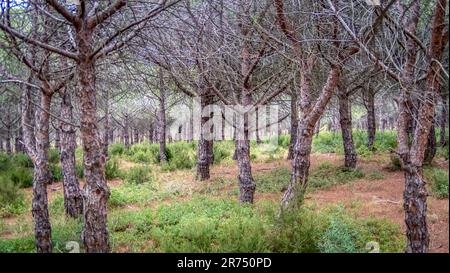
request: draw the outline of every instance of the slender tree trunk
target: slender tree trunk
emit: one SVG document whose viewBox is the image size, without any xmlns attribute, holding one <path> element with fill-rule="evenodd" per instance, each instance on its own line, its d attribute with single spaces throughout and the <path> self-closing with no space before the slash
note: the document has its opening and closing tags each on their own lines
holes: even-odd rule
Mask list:
<svg viewBox="0 0 450 273">
<path fill-rule="evenodd" d="M 76 173 L 76 161 L 75 157 L 76 143 L 76 135 L 75 128 L 71 125 L 60 121 L 61 140 L 60 153 L 61 164 L 63 175 L 64 205 L 66 214 L 72 218 L 76 218 L 83 214 L 83 200 L 79 184 Z M 72 122 L 73 118 L 71 96 L 69 90 L 65 90 L 62 94 L 61 109 L 61 119 Z"/>
<path fill-rule="evenodd" d="M 106 102 L 105 117 L 103 129 L 103 153 L 105 158 L 108 158 L 108 152 L 110 132 L 110 128 L 109 119 L 110 119 L 109 114 L 109 90 L 107 90 L 106 93 Z"/>
<path fill-rule="evenodd" d="M 18 135 L 16 136 L 15 143 L 15 152 L 18 153 L 24 152 L 23 139 L 23 131 L 21 126 L 18 131 Z M 0 146 L 0 150 L 1 152 L 1 148 Z M 1 143 L 1 139 L 0 141 Z"/>
<path fill-rule="evenodd" d="M 367 145 L 370 150 L 374 150 L 374 146 L 376 131 L 376 125 L 375 104 L 375 96 L 372 90 L 368 90 L 367 95 L 366 93 L 367 99 L 366 103 L 367 115 L 367 125 L 368 139 L 368 143 Z"/>
<path fill-rule="evenodd" d="M 36 248 L 38 253 L 45 253 L 52 252 L 51 229 L 51 225 L 49 220 L 47 190 L 47 185 L 51 183 L 52 177 L 49 167 L 48 156 L 48 152 L 50 144 L 49 137 L 49 131 L 51 95 L 45 94 L 45 90 L 40 99 L 40 107 L 36 109 L 36 133 L 35 137 L 36 141 L 36 150 L 34 160 L 33 194 L 32 201 L 32 214 L 34 219 L 35 229 Z"/>
<path fill-rule="evenodd" d="M 442 104 L 440 120 L 440 140 L 439 142 L 441 147 L 443 147 L 447 144 L 446 141 L 446 124 L 448 115 L 447 110 L 447 102 L 445 98 L 442 99 Z"/>
<path fill-rule="evenodd" d="M 92 33 L 85 25 L 77 33 L 77 40 L 79 51 L 79 59 L 77 65 L 77 76 L 79 80 L 79 85 L 78 93 L 80 101 L 81 119 L 81 136 L 84 154 L 84 174 L 86 181 L 83 191 L 83 209 L 84 219 L 83 240 L 86 252 L 110 252 L 109 238 L 107 226 L 107 203 L 110 195 L 105 176 L 105 158 L 103 154 L 101 137 L 99 133 L 96 100 L 96 92 L 95 87 L 96 81 L 95 60 L 91 59 L 92 49 Z"/>
<path fill-rule="evenodd" d="M 357 155 L 353 140 L 352 131 L 352 126 L 351 107 L 348 95 L 345 90 L 340 90 L 338 98 L 339 98 L 339 111 L 340 125 L 342 134 L 343 142 L 345 157 L 344 166 L 348 168 L 355 168 L 357 163 Z"/>
<path fill-rule="evenodd" d="M 291 95 L 291 127 L 290 134 L 291 136 L 288 154 L 287 160 L 292 160 L 294 157 L 294 150 L 298 137 L 298 121 L 299 123 L 298 114 L 298 96 L 297 94 L 294 90 Z"/>
<path fill-rule="evenodd" d="M 9 125 L 7 128 L 6 126 L 7 131 L 6 142 L 6 151 L 8 155 L 11 155 L 12 153 L 11 136 L 11 129 Z"/>
<path fill-rule="evenodd" d="M 55 130 L 55 139 L 54 141 L 55 145 L 55 149 L 57 149 L 59 151 L 61 147 L 61 142 L 60 129 L 56 127 Z"/>
<path fill-rule="evenodd" d="M 436 154 L 437 149 L 436 144 L 436 138 L 435 125 L 435 121 L 433 118 L 433 122 L 429 133 L 427 144 L 427 146 L 425 150 L 424 163 L 426 165 L 431 165 L 432 162 Z"/>
<path fill-rule="evenodd" d="M 124 121 L 123 136 L 124 144 L 128 149 L 130 146 L 129 127 L 129 116 L 127 112 L 124 116 Z"/>
<path fill-rule="evenodd" d="M 166 150 L 166 124 L 165 101 L 165 95 L 166 90 L 165 89 L 163 75 L 163 71 L 161 67 L 160 69 L 160 85 L 159 104 L 158 127 L 159 152 L 159 156 L 160 160 L 161 163 L 167 161 Z"/>
<path fill-rule="evenodd" d="M 210 161 L 211 147 L 210 142 L 213 142 L 205 137 L 205 130 L 207 130 L 206 125 L 209 121 L 211 117 L 210 112 L 208 116 L 204 111 L 205 107 L 211 104 L 211 96 L 208 92 L 208 89 L 202 92 L 200 97 L 201 113 L 201 117 L 200 138 L 198 143 L 197 154 L 197 179 L 201 181 L 208 180 L 210 177 Z"/>
<path fill-rule="evenodd" d="M 139 132 L 137 128 L 134 128 L 134 143 L 137 144 L 139 143 Z"/>
</svg>

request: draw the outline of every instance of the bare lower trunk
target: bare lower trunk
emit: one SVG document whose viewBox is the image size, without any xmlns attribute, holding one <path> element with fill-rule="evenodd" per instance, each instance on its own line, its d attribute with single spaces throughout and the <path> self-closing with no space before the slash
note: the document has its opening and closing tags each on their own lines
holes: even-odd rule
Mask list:
<svg viewBox="0 0 450 273">
<path fill-rule="evenodd" d="M 76 162 L 75 158 L 76 142 L 76 134 L 75 129 L 72 125 L 62 122 L 60 126 L 61 136 L 60 158 L 63 176 L 64 204 L 66 214 L 71 217 L 76 218 L 82 215 L 83 207 L 83 200 L 79 184 L 76 173 Z M 61 117 L 63 120 L 72 121 L 73 119 L 71 98 L 71 94 L 66 89 L 62 96 L 61 109 Z"/>
<path fill-rule="evenodd" d="M 160 162 L 165 162 L 167 161 L 166 150 L 166 123 L 165 102 L 165 91 L 163 75 L 162 68 L 160 68 L 160 85 L 159 104 L 158 125 L 158 130 L 159 150 L 159 154 Z"/>
<path fill-rule="evenodd" d="M 292 160 L 294 157 L 294 148 L 297 141 L 298 135 L 298 121 L 299 123 L 298 116 L 298 107 L 297 105 L 298 101 L 298 96 L 296 92 L 292 92 L 291 99 L 291 127 L 290 134 L 291 136 L 288 154 L 287 160 Z"/>
<path fill-rule="evenodd" d="M 426 183 L 422 176 L 420 167 L 411 167 L 410 170 L 405 171 L 405 184 L 404 199 L 405 221 L 407 227 L 406 234 L 408 239 L 407 242 L 406 252 L 411 253 L 422 253 L 427 252 L 429 244 L 429 238 L 426 219 L 427 211 L 427 201 L 426 203 L 427 196 Z"/>
<path fill-rule="evenodd" d="M 123 136 L 124 145 L 128 148 L 130 147 L 129 127 L 129 115 L 126 113 L 124 117 L 125 121 L 124 119 Z"/>
<path fill-rule="evenodd" d="M 139 143 L 139 132 L 137 128 L 135 128 L 134 131 L 134 142 L 135 144 Z"/>
<path fill-rule="evenodd" d="M 367 100 L 366 104 L 367 110 L 367 125 L 368 139 L 368 143 L 367 145 L 370 150 L 374 150 L 374 146 L 376 131 L 376 126 L 375 105 L 375 100 L 373 92 L 369 89 L 367 96 Z"/>
<path fill-rule="evenodd" d="M 347 94 L 341 94 L 346 92 L 344 91 L 340 91 L 339 100 L 339 112 L 340 124 L 342 135 L 345 157 L 344 166 L 348 168 L 355 168 L 357 163 L 357 155 L 353 140 L 352 131 L 352 123 L 351 110 L 349 102 L 349 98 Z"/>
<path fill-rule="evenodd" d="M 209 132 L 205 132 L 210 128 L 206 128 L 206 124 L 208 123 L 211 118 L 210 114 L 203 113 L 203 109 L 212 103 L 212 97 L 208 94 L 203 94 L 200 96 L 201 114 L 202 112 L 201 121 L 201 126 L 200 131 L 201 129 L 200 138 L 198 143 L 197 158 L 198 158 L 197 163 L 197 179 L 201 181 L 208 180 L 210 177 L 210 171 L 212 148 L 212 141 L 207 138 L 205 134 Z"/>
<path fill-rule="evenodd" d="M 238 176 L 240 192 L 240 196 L 239 199 L 241 203 L 253 203 L 256 186 L 253 179 L 252 175 L 250 157 L 250 141 L 247 139 L 238 139 L 236 142 L 236 147 L 237 147 L 236 151 L 237 161 L 239 172 Z"/>
<path fill-rule="evenodd" d="M 432 124 L 428 137 L 427 145 L 425 150 L 424 161 L 424 165 L 431 165 L 432 162 L 436 154 L 437 149 L 436 140 L 435 123 L 434 119 L 432 123 Z"/>
<path fill-rule="evenodd" d="M 446 125 L 448 113 L 447 112 L 447 102 L 445 98 L 443 98 L 442 103 L 441 113 L 440 120 L 440 139 L 439 143 L 441 147 L 443 147 L 447 144 L 446 141 Z"/>
<path fill-rule="evenodd" d="M 33 195 L 32 200 L 32 211 L 35 227 L 36 250 L 40 253 L 45 253 L 52 252 L 51 229 L 51 225 L 49 220 L 47 191 L 47 185 L 51 183 L 52 177 L 50 172 L 48 159 L 49 141 L 49 115 L 51 99 L 51 95 L 42 94 L 41 97 L 40 107 L 36 109 L 36 150 L 34 160 Z"/>
<path fill-rule="evenodd" d="M 105 176 L 105 159 L 102 150 L 102 143 L 99 131 L 98 124 L 95 87 L 96 81 L 95 62 L 91 57 L 92 33 L 90 30 L 82 29 L 77 34 L 77 41 L 79 49 L 79 60 L 77 64 L 77 76 L 79 80 L 79 86 L 78 93 L 80 101 L 81 119 L 81 136 L 83 148 L 84 174 L 86 181 L 83 191 L 83 204 L 84 226 L 82 237 L 86 252 L 110 252 L 108 229 L 107 228 L 107 205 L 110 193 L 107 184 Z"/>
<path fill-rule="evenodd" d="M 308 180 L 310 163 L 310 157 L 312 141 L 313 131 L 312 129 L 307 129 L 304 125 L 300 125 L 301 132 L 304 134 L 299 135 L 297 142 L 294 148 L 294 158 L 292 163 L 293 169 L 291 180 L 287 189 L 283 196 L 281 203 L 283 209 L 289 208 L 289 209 L 298 207 L 302 204 Z"/>
</svg>

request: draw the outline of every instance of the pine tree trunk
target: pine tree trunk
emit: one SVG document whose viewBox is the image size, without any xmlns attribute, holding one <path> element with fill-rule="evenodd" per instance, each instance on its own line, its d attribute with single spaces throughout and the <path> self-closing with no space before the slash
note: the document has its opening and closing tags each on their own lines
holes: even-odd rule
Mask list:
<svg viewBox="0 0 450 273">
<path fill-rule="evenodd" d="M 291 127 L 290 134 L 291 136 L 288 154 L 287 160 L 292 160 L 294 157 L 294 148 L 298 138 L 298 121 L 299 123 L 298 116 L 298 104 L 297 106 L 298 100 L 298 96 L 294 90 L 291 95 Z"/>
<path fill-rule="evenodd" d="M 49 131 L 51 95 L 46 94 L 43 92 L 40 99 L 40 107 L 36 109 L 36 133 L 35 137 L 36 141 L 36 156 L 34 160 L 33 195 L 32 200 L 32 214 L 34 219 L 36 244 L 37 252 L 42 253 L 52 252 L 51 229 L 51 225 L 49 219 L 48 209 L 47 186 L 52 180 L 52 176 L 50 172 L 48 158 L 48 152 L 50 144 L 49 137 Z"/>
<path fill-rule="evenodd" d="M 366 106 L 367 108 L 367 125 L 368 139 L 368 143 L 367 145 L 370 150 L 374 150 L 374 146 L 376 131 L 376 126 L 375 105 L 375 98 L 374 93 L 370 90 L 368 90 Z"/>
<path fill-rule="evenodd" d="M 436 144 L 436 137 L 435 126 L 435 122 L 433 119 L 433 123 L 430 130 L 427 143 L 427 146 L 425 150 L 424 163 L 424 165 L 431 165 L 432 162 L 436 154 L 437 149 Z"/>
<path fill-rule="evenodd" d="M 130 146 L 129 127 L 129 116 L 127 112 L 124 116 L 124 120 L 123 137 L 124 144 L 128 149 Z"/>
<path fill-rule="evenodd" d="M 443 147 L 447 144 L 446 141 L 446 124 L 448 115 L 447 110 L 447 102 L 445 98 L 442 99 L 442 104 L 440 122 L 440 140 L 439 142 L 441 147 Z"/>
<path fill-rule="evenodd" d="M 351 106 L 349 102 L 349 98 L 345 90 L 341 90 L 343 91 L 339 91 L 339 111 L 340 125 L 342 134 L 343 142 L 345 157 L 344 166 L 348 168 L 355 168 L 357 163 L 357 155 L 353 140 L 352 131 L 352 123 L 351 110 Z"/>
<path fill-rule="evenodd" d="M 79 60 L 77 64 L 77 76 L 79 80 L 78 89 L 78 93 L 80 101 L 81 119 L 81 134 L 84 156 L 84 174 L 86 182 L 83 191 L 83 211 L 84 219 L 83 240 L 86 252 L 91 253 L 106 252 L 110 252 L 109 238 L 107 226 L 107 205 L 110 193 L 107 184 L 105 176 L 105 159 L 102 150 L 102 143 L 98 125 L 95 84 L 96 82 L 95 61 L 91 58 L 92 50 L 92 32 L 88 29 L 83 29 L 77 32 L 77 40 L 79 51 Z"/>
<path fill-rule="evenodd" d="M 62 122 L 60 124 L 61 137 L 60 156 L 63 178 L 64 204 L 66 215 L 76 218 L 83 214 L 83 200 L 79 184 L 76 173 L 76 161 L 75 157 L 76 143 L 76 133 L 75 129 L 72 125 Z M 62 95 L 61 108 L 61 118 L 71 122 L 73 119 L 73 109 L 71 101 L 71 93 L 66 89 Z"/>
<path fill-rule="evenodd" d="M 412 168 L 405 171 L 405 184 L 404 199 L 405 221 L 407 228 L 406 230 L 407 242 L 406 252 L 411 253 L 423 253 L 428 251 L 429 242 L 429 238 L 426 219 L 427 213 L 427 203 L 426 201 L 427 197 L 426 182 L 423 180 L 421 167 L 417 167 L 409 166 Z"/>
<path fill-rule="evenodd" d="M 210 177 L 210 170 L 211 160 L 210 156 L 211 152 L 211 146 L 210 142 L 213 142 L 205 137 L 205 130 L 207 130 L 206 125 L 210 119 L 210 115 L 205 115 L 203 112 L 206 107 L 211 104 L 211 97 L 205 90 L 200 97 L 200 101 L 201 111 L 202 115 L 200 120 L 201 124 L 200 130 L 200 138 L 198 143 L 197 158 L 198 158 L 197 163 L 197 179 L 201 181 L 208 180 Z"/>
<path fill-rule="evenodd" d="M 163 72 L 161 67 L 160 70 L 160 84 L 159 105 L 158 126 L 158 131 L 159 149 L 159 153 L 160 163 L 165 162 L 167 161 L 166 150 L 166 123 L 165 102 L 165 89 L 164 85 Z"/>
</svg>

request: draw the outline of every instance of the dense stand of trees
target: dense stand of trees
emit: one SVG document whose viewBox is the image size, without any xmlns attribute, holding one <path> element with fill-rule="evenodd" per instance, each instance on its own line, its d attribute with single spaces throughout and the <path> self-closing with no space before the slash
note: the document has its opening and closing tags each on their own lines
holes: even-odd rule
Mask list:
<svg viewBox="0 0 450 273">
<path fill-rule="evenodd" d="M 259 144 L 266 136 L 263 131 L 273 124 L 288 123 L 286 130 L 291 136 L 288 159 L 292 161 L 292 177 L 280 204 L 280 213 L 301 206 L 308 182 L 313 135 L 325 129 L 342 132 L 345 168 L 356 168 L 358 160 L 352 134 L 354 128 L 367 129 L 368 138 L 367 149 L 374 150 L 376 130 L 396 129 L 398 139 L 398 153 L 405 177 L 404 207 L 407 230 L 407 252 L 426 252 L 430 242 L 426 223 L 427 201 L 423 165 L 432 161 L 438 145 L 446 146 L 445 133 L 448 121 L 448 0 L 424 0 L 356 1 L 225 0 L 209 1 L 174 0 L 148 1 L 122 0 L 100 1 L 31 0 L 25 1 L 1 0 L 0 37 L 0 150 L 8 153 L 27 152 L 34 164 L 32 212 L 35 226 L 36 251 L 52 252 L 51 227 L 48 210 L 47 186 L 51 181 L 48 153 L 52 144 L 59 150 L 63 175 L 64 205 L 67 216 L 84 219 L 82 238 L 86 252 L 110 252 L 107 223 L 109 190 L 105 176 L 105 164 L 110 143 L 121 142 L 127 147 L 145 140 L 159 144 L 159 162 L 167 161 L 166 141 L 198 141 L 196 176 L 200 183 L 210 178 L 210 167 L 214 162 L 214 142 L 225 138 L 234 140 L 241 203 L 253 203 L 256 189 L 250 157 L 250 141 L 253 137 Z M 78 144 L 82 147 L 85 182 L 82 190 L 76 175 L 75 151 Z M 276 119 L 272 114 L 267 121 L 264 105 L 275 104 L 279 107 Z M 354 107 L 365 110 L 360 118 L 352 117 Z M 235 110 L 235 115 L 226 116 L 225 106 Z M 202 114 L 197 120 L 194 116 L 197 103 Z M 223 120 L 223 126 L 210 125 L 216 120 Z M 439 139 L 434 138 L 437 127 L 440 131 Z M 226 125 L 231 125 L 232 132 L 225 131 Z"/>
</svg>

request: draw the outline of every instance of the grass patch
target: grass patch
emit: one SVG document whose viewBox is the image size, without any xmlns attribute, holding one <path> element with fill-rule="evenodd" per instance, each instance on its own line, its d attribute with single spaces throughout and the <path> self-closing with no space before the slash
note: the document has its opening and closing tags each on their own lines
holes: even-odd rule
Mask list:
<svg viewBox="0 0 450 273">
<path fill-rule="evenodd" d="M 430 168 L 425 168 L 424 173 L 425 176 L 430 185 L 430 190 L 431 188 L 432 195 L 439 199 L 441 199 L 448 198 L 449 194 L 449 175 L 447 171 L 439 168 L 435 168 L 429 167 Z"/>
</svg>

